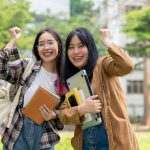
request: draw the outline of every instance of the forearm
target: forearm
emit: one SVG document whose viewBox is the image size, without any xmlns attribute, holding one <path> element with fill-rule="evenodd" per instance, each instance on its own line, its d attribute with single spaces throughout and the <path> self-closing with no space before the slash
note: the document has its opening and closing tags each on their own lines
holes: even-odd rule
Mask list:
<svg viewBox="0 0 150 150">
<path fill-rule="evenodd" d="M 15 39 L 11 39 L 7 45 L 6 44 L 5 49 L 11 49 L 15 48 L 16 44 L 16 40 Z"/>
<path fill-rule="evenodd" d="M 62 104 L 61 112 L 59 116 L 61 122 L 65 124 L 81 124 L 81 120 L 80 115 L 78 111 L 78 107 L 77 106 L 75 107 L 67 107 L 67 105 L 65 101 L 63 105 Z"/>
<path fill-rule="evenodd" d="M 103 65 L 105 70 L 109 75 L 118 76 L 122 76 L 127 74 L 133 70 L 134 66 L 134 65 L 131 58 L 130 57 L 123 49 L 119 48 L 116 44 L 112 43 L 111 43 L 108 48 L 108 50 L 107 48 L 109 54 L 111 55 L 107 57 L 106 57 L 103 62 Z"/>
</svg>

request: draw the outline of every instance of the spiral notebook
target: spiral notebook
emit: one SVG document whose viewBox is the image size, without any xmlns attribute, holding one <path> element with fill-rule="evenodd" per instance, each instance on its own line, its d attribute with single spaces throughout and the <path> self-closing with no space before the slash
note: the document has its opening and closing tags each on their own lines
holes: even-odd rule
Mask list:
<svg viewBox="0 0 150 150">
<path fill-rule="evenodd" d="M 41 125 L 44 121 L 44 119 L 41 114 L 39 109 L 40 107 L 41 106 L 45 104 L 46 106 L 52 110 L 54 110 L 56 108 L 60 101 L 60 97 L 54 93 L 47 89 L 41 86 L 38 87 L 38 88 L 27 105 L 24 109 L 23 107 L 22 114 L 25 116 L 29 118 L 35 122 L 39 125 Z"/>
</svg>

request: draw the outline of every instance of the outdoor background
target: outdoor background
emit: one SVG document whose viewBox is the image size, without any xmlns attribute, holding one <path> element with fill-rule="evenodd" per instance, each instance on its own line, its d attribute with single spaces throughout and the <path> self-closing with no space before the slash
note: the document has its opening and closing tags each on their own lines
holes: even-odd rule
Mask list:
<svg viewBox="0 0 150 150">
<path fill-rule="evenodd" d="M 127 53 L 129 53 L 133 60 L 135 67 L 133 71 L 120 79 L 123 89 L 126 95 L 126 101 L 129 117 L 137 136 L 140 147 L 140 150 L 150 150 L 150 68 L 149 70 L 150 62 L 150 0 L 76 0 L 7 0 L 0 0 L 0 47 L 3 47 L 9 40 L 10 38 L 8 30 L 16 25 L 22 29 L 22 36 L 17 45 L 21 53 L 22 57 L 31 57 L 31 52 L 34 39 L 39 30 L 47 26 L 56 30 L 62 38 L 65 46 L 65 40 L 67 35 L 73 28 L 84 27 L 90 30 L 95 39 L 100 56 L 108 54 L 105 48 L 100 42 L 99 29 L 104 28 L 109 28 L 111 31 L 111 39 L 121 47 L 125 49 Z M 70 143 L 70 138 L 74 135 L 71 129 L 66 126 L 64 131 L 61 132 L 61 142 L 56 146 L 56 150 L 72 150 Z M 0 81 L 0 87 L 4 82 Z M 0 143 L 0 150 L 2 149 L 2 145 Z"/>
</svg>

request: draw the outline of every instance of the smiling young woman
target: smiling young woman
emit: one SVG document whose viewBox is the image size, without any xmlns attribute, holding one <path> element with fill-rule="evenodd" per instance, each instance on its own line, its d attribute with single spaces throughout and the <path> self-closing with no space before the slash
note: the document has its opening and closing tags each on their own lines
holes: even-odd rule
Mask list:
<svg viewBox="0 0 150 150">
<path fill-rule="evenodd" d="M 63 129 L 63 125 L 60 121 L 56 112 L 50 109 L 44 105 L 39 108 L 41 114 L 45 121 L 42 125 L 37 125 L 35 122 L 21 114 L 21 110 L 26 106 L 35 92 L 39 86 L 43 86 L 46 88 L 59 95 L 63 94 L 61 78 L 63 66 L 61 66 L 63 58 L 63 45 L 61 39 L 57 33 L 53 30 L 49 28 L 45 28 L 40 31 L 37 35 L 34 42 L 32 52 L 36 59 L 30 75 L 29 75 L 24 83 L 19 99 L 19 102 L 16 109 L 10 127 L 6 129 L 7 125 L 5 121 L 0 128 L 4 131 L 2 136 L 3 150 L 24 150 L 33 149 L 54 150 L 54 145 L 59 142 L 60 138 L 59 134 L 55 131 Z M 16 85 L 20 84 L 21 78 L 24 71 L 28 63 L 28 59 L 19 59 L 11 63 L 7 61 L 12 57 L 17 57 L 19 54 L 18 48 L 14 47 L 16 42 L 21 36 L 21 28 L 15 27 L 10 29 L 11 39 L 9 43 L 0 51 L 0 78 L 9 82 Z"/>
<path fill-rule="evenodd" d="M 91 34 L 87 29 L 83 28 L 77 28 L 69 33 L 66 40 L 66 48 L 65 71 L 65 80 L 78 72 L 82 69 L 85 69 L 89 78 L 94 95 L 86 99 L 81 105 L 73 107 L 69 107 L 66 100 L 61 108 L 61 113 L 60 117 L 61 121 L 65 124 L 75 124 L 76 126 L 74 133 L 74 136 L 71 141 L 72 146 L 76 150 L 135 150 L 139 150 L 138 144 L 136 139 L 135 134 L 132 128 L 128 117 L 127 112 L 124 93 L 119 82 L 118 77 L 128 74 L 133 68 L 133 63 L 130 57 L 120 48 L 110 40 L 110 29 L 101 29 L 100 31 L 101 41 L 107 48 L 109 55 L 99 58 L 97 49 L 93 38 Z M 94 126 L 88 128 L 83 130 L 81 127 L 85 113 L 101 113 L 102 119 L 103 120 L 101 124 Z"/>
</svg>

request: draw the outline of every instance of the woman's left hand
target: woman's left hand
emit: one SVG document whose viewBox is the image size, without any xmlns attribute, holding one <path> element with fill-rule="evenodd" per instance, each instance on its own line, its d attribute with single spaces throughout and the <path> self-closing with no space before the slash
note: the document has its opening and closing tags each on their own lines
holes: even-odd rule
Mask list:
<svg viewBox="0 0 150 150">
<path fill-rule="evenodd" d="M 110 47 L 108 46 L 112 43 L 110 39 L 110 33 L 111 33 L 109 29 L 100 29 L 101 42 L 107 47 Z"/>
<path fill-rule="evenodd" d="M 45 104 L 39 108 L 41 114 L 45 121 L 48 121 L 56 118 L 56 114 L 53 110 L 49 109 Z"/>
</svg>

